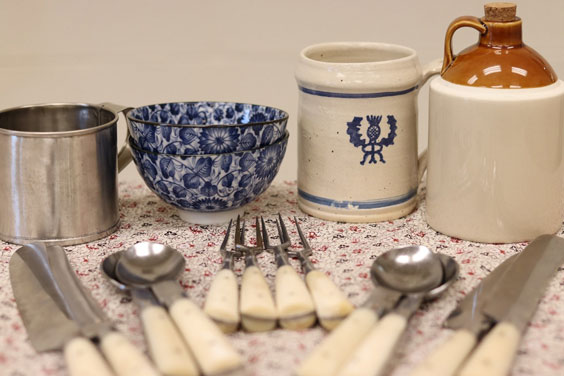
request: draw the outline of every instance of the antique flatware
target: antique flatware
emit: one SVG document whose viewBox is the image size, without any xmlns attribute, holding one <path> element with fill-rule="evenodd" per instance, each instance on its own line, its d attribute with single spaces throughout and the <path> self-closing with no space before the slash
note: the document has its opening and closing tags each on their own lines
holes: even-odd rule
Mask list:
<svg viewBox="0 0 564 376">
<path fill-rule="evenodd" d="M 233 220 L 230 220 L 226 232 L 226 234 L 220 246 L 220 253 L 223 258 L 223 263 L 220 271 L 217 272 L 210 286 L 204 306 L 204 312 L 211 317 L 224 333 L 230 333 L 236 330 L 240 322 L 239 305 L 239 291 L 237 278 L 233 270 L 235 252 L 227 250 L 227 245 Z"/>
<path fill-rule="evenodd" d="M 281 243 L 276 245 L 271 244 L 264 219 L 261 217 L 263 241 L 265 249 L 272 250 L 274 254 L 277 266 L 275 281 L 275 301 L 281 327 L 288 329 L 304 329 L 310 327 L 316 321 L 315 308 L 313 301 L 305 283 L 288 261 L 287 249 L 291 242 L 282 240 L 283 235 L 278 221 L 276 221 Z"/>
<path fill-rule="evenodd" d="M 141 288 L 125 284 L 119 280 L 115 273 L 115 267 L 123 252 L 119 251 L 105 258 L 101 265 L 101 271 L 113 285 L 122 291 L 130 293 L 134 302 L 138 305 L 141 311 L 140 316 L 151 356 L 158 370 L 164 375 L 177 376 L 195 376 L 199 374 L 196 363 L 188 349 L 186 344 L 179 333 L 165 308 L 159 305 L 152 292 L 147 288 Z"/>
<path fill-rule="evenodd" d="M 390 289 L 373 278 L 375 287 L 368 298 L 362 306 L 354 311 L 317 346 L 296 371 L 299 376 L 335 375 L 369 334 L 380 317 L 394 308 L 403 296 L 401 292 Z M 445 255 L 438 255 L 442 264 L 443 280 L 449 283 L 444 283 L 429 292 L 430 296 L 437 296 L 443 292 L 458 275 L 458 264 L 451 258 Z M 373 267 L 378 266 L 375 261 Z"/>
<path fill-rule="evenodd" d="M 45 351 L 63 348 L 70 375 L 113 375 L 90 339 L 97 339 L 102 352 L 118 376 L 151 376 L 158 375 L 147 358 L 123 335 L 115 330 L 109 320 L 88 292 L 81 284 L 69 263 L 64 250 L 59 246 L 47 246 L 41 243 L 32 243 L 19 248 L 10 260 L 10 277 L 15 299 L 31 343 L 37 351 Z"/>
<path fill-rule="evenodd" d="M 354 306 L 349 302 L 343 293 L 325 273 L 319 270 L 315 269 L 309 258 L 312 254 L 312 250 L 300 227 L 296 217 L 293 218 L 301 241 L 302 249 L 293 248 L 288 253 L 291 255 L 295 254 L 300 260 L 305 277 L 305 281 L 313 299 L 318 319 L 320 323 L 325 329 L 332 330 L 345 318 L 354 310 Z M 282 241 L 290 241 L 287 229 L 280 214 L 279 215 L 279 221 L 283 237 Z"/>
<path fill-rule="evenodd" d="M 447 319 L 445 323 L 446 327 L 457 330 L 449 339 L 440 346 L 426 359 L 414 369 L 410 376 L 450 376 L 454 375 L 457 369 L 474 347 L 481 332 L 490 328 L 492 323 L 485 322 L 481 312 L 483 304 L 488 295 L 492 293 L 493 288 L 508 269 L 518 255 L 513 255 L 507 259 L 489 274 L 468 294 L 461 301 Z"/>
<path fill-rule="evenodd" d="M 444 265 L 440 255 L 432 253 L 426 246 L 409 246 L 388 251 L 376 259 L 371 268 L 371 276 L 376 283 L 389 289 L 399 291 L 403 296 L 394 309 L 388 313 L 371 329 L 369 333 L 356 349 L 337 374 L 341 376 L 364 375 L 376 375 L 380 374 L 404 331 L 410 318 L 425 299 L 434 299 L 444 292 L 454 281 L 457 275 L 457 265 L 454 260 L 442 254 L 444 260 L 456 271 L 447 274 L 443 271 Z"/>
<path fill-rule="evenodd" d="M 243 365 L 242 359 L 238 353 L 231 345 L 216 324 L 195 304 L 185 296 L 184 292 L 177 282 L 177 276 L 183 272 L 185 267 L 185 260 L 181 253 L 171 247 L 157 243 L 143 242 L 125 251 L 115 267 L 116 274 L 120 280 L 134 286 L 141 287 L 149 287 L 161 303 L 168 307 L 171 316 L 191 349 L 202 372 L 206 375 L 216 375 L 241 369 Z"/>
<path fill-rule="evenodd" d="M 276 322 L 278 315 L 276 306 L 269 286 L 261 271 L 256 258 L 256 254 L 263 251 L 263 243 L 260 224 L 257 216 L 255 223 L 256 237 L 256 247 L 245 245 L 245 221 L 240 227 L 240 217 L 237 218 L 235 237 L 235 248 L 245 253 L 245 270 L 243 274 L 241 287 L 240 308 L 242 319 L 242 325 L 247 331 L 254 332 L 271 330 L 276 326 Z"/>
</svg>

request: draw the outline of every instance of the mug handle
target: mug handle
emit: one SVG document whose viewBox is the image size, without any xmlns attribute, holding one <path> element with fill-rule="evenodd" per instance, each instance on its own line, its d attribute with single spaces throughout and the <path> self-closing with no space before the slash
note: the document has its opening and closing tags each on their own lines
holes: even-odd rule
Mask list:
<svg viewBox="0 0 564 376">
<path fill-rule="evenodd" d="M 442 72 L 443 60 L 442 58 L 438 58 L 424 65 L 422 71 L 422 76 L 418 86 L 420 88 L 432 77 Z M 427 148 L 418 156 L 418 176 L 417 183 L 421 182 L 422 179 L 427 167 Z"/>
<path fill-rule="evenodd" d="M 129 133 L 129 127 L 126 127 L 127 131 L 126 136 L 126 140 L 124 144 L 118 153 L 118 173 L 122 171 L 132 160 L 132 155 L 128 145 Z M 127 115 L 134 107 L 125 106 L 108 102 L 100 103 L 100 108 L 106 108 L 112 111 L 117 114 L 122 112 L 127 122 Z"/>
</svg>

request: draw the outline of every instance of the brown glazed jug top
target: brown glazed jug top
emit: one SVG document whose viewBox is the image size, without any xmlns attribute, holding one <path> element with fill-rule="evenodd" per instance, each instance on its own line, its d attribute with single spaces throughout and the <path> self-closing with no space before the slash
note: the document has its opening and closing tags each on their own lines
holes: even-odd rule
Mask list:
<svg viewBox="0 0 564 376">
<path fill-rule="evenodd" d="M 549 85 L 557 81 L 557 75 L 545 59 L 533 49 L 525 45 L 522 40 L 522 20 L 516 16 L 516 5 L 511 3 L 491 3 L 485 5 L 485 16 L 480 19 L 469 16 L 459 17 L 450 24 L 445 39 L 445 56 L 443 68 L 441 72 L 442 78 L 456 84 L 479 87 L 512 89 L 541 87 Z M 452 53 L 451 39 L 454 32 L 461 27 L 472 27 L 481 32 L 478 43 L 463 50 L 456 57 Z"/>
</svg>

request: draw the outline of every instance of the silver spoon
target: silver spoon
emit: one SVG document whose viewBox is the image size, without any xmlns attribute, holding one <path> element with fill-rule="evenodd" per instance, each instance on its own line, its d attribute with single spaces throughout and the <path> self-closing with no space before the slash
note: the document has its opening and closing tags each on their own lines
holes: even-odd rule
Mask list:
<svg viewBox="0 0 564 376">
<path fill-rule="evenodd" d="M 178 275 L 184 271 L 185 265 L 184 257 L 178 251 L 171 247 L 156 243 L 145 242 L 139 243 L 125 251 L 116 264 L 115 273 L 119 280 L 128 285 L 143 288 L 150 288 L 160 302 L 168 307 L 171 316 L 190 347 L 204 375 L 214 375 L 233 371 L 242 368 L 243 362 L 238 352 L 234 349 L 214 322 L 195 304 L 186 297 L 177 280 Z"/>
<path fill-rule="evenodd" d="M 458 272 L 458 266 L 454 260 L 448 256 L 433 254 L 428 248 L 421 246 L 412 246 L 389 251 L 379 257 L 372 266 L 371 271 L 373 282 L 388 289 L 400 292 L 403 296 L 395 308 L 380 320 L 371 330 L 337 374 L 341 376 L 348 375 L 377 375 L 381 373 L 406 327 L 409 319 L 418 308 L 424 300 L 434 299 L 444 292 L 454 281 Z"/>
<path fill-rule="evenodd" d="M 458 266 L 452 258 L 444 255 L 434 255 L 425 247 L 411 247 L 393 249 L 385 253 L 376 259 L 371 268 L 371 274 L 375 287 L 372 293 L 362 307 L 357 309 L 346 318 L 308 357 L 299 367 L 297 374 L 301 376 L 306 376 L 319 374 L 330 375 L 335 375 L 351 357 L 371 332 L 380 316 L 390 311 L 400 302 L 400 306 L 404 305 L 403 295 L 418 295 L 409 299 L 410 307 L 417 309 L 422 299 L 431 299 L 437 297 L 448 288 L 455 279 L 458 273 Z M 375 357 L 375 352 L 371 348 L 370 355 Z M 400 329 L 398 337 L 404 330 Z"/>
<path fill-rule="evenodd" d="M 139 307 L 141 311 L 140 316 L 150 352 L 153 359 L 159 371 L 164 375 L 185 376 L 192 375 L 197 376 L 199 373 L 196 363 L 166 310 L 158 304 L 152 292 L 148 288 L 131 287 L 119 280 L 115 272 L 116 265 L 124 251 L 120 251 L 109 256 L 104 259 L 101 265 L 101 270 L 110 283 L 122 291 L 130 293 L 134 301 Z"/>
</svg>

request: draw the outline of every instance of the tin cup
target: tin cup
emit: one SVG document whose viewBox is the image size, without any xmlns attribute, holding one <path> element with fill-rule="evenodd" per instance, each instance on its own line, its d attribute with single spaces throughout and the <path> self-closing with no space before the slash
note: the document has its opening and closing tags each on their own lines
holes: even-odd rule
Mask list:
<svg viewBox="0 0 564 376">
<path fill-rule="evenodd" d="M 299 89 L 298 134 L 298 204 L 303 211 L 314 216 L 330 220 L 352 222 L 373 222 L 397 218 L 408 214 L 415 208 L 418 183 L 425 168 L 425 157 L 417 158 L 417 95 L 421 86 L 433 75 L 440 71 L 442 60 L 433 61 L 422 69 L 415 51 L 407 47 L 389 44 L 364 42 L 340 42 L 313 45 L 302 50 L 295 73 Z"/>
<path fill-rule="evenodd" d="M 118 112 L 127 111 L 126 107 L 108 104 L 97 105 L 68 103 L 23 106 L 0 111 L 0 201 L 4 203 L 0 220 L 0 239 L 11 243 L 22 244 L 39 241 L 49 244 L 68 245 L 84 243 L 104 237 L 115 231 L 119 225 L 117 177 L 118 172 L 117 133 Z M 123 148 L 119 157 L 119 171 L 131 161 L 129 149 Z"/>
</svg>

